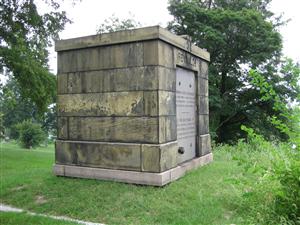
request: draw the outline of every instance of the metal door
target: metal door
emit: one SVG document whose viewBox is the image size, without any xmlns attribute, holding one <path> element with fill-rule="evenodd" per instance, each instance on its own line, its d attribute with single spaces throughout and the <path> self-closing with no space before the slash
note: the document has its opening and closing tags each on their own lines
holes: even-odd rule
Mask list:
<svg viewBox="0 0 300 225">
<path fill-rule="evenodd" d="M 195 98 L 196 100 L 195 74 L 191 71 L 180 68 L 177 68 L 176 73 L 176 102 L 177 124 L 177 137 L 179 148 L 179 163 L 189 160 L 195 157 L 196 153 L 196 103 Z"/>
</svg>

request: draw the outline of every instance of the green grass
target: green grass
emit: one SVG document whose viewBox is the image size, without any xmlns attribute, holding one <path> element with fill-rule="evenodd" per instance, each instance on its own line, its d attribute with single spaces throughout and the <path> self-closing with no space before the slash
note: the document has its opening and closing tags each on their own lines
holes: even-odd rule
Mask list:
<svg viewBox="0 0 300 225">
<path fill-rule="evenodd" d="M 54 145 L 33 150 L 23 149 L 12 143 L 1 144 L 1 191 L 0 198 L 1 202 L 16 207 L 39 213 L 44 213 L 52 215 L 66 216 L 77 219 L 108 224 L 176 224 L 180 225 L 197 224 L 244 224 L 247 217 L 247 211 L 241 211 L 239 205 L 243 191 L 243 186 L 234 184 L 238 177 L 243 177 L 242 171 L 235 161 L 231 160 L 231 154 L 225 151 L 214 151 L 214 163 L 190 172 L 181 179 L 162 188 L 126 184 L 105 181 L 57 177 L 52 174 L 52 166 L 54 162 Z M 15 218 L 27 216 L 10 214 Z M 9 214 L 4 214 L 3 218 L 9 219 Z"/>
<path fill-rule="evenodd" d="M 0 212 L 0 220 L 1 224 L 10 225 L 26 224 L 35 225 L 74 225 L 79 223 L 77 223 L 69 222 L 61 220 L 52 219 L 43 217 L 41 216 L 29 215 L 24 213 L 4 212 Z"/>
</svg>

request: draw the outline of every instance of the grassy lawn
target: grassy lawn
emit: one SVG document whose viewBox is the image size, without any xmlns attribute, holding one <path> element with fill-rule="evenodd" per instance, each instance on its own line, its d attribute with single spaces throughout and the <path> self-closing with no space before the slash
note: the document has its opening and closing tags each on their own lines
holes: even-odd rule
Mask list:
<svg viewBox="0 0 300 225">
<path fill-rule="evenodd" d="M 30 215 L 24 213 L 4 212 L 0 212 L 0 220 L 1 224 L 10 225 L 24 224 L 37 225 L 74 225 L 78 223 L 76 223 L 68 222 L 60 220 L 51 219 L 40 216 L 36 216 Z"/>
<path fill-rule="evenodd" d="M 247 216 L 247 210 L 241 211 L 240 204 L 243 186 L 234 184 L 233 180 L 243 176 L 241 170 L 235 162 L 231 160 L 231 155 L 225 151 L 214 151 L 214 163 L 188 173 L 185 177 L 162 188 L 126 184 L 104 181 L 57 177 L 52 174 L 52 166 L 54 162 L 54 146 L 29 150 L 23 149 L 12 143 L 1 144 L 1 190 L 0 199 L 2 203 L 34 212 L 60 216 L 66 216 L 77 219 L 108 224 L 176 224 L 180 225 L 195 224 L 244 224 Z M 24 214 L 2 213 L 0 218 L 7 222 L 11 218 L 20 219 L 28 217 Z"/>
</svg>

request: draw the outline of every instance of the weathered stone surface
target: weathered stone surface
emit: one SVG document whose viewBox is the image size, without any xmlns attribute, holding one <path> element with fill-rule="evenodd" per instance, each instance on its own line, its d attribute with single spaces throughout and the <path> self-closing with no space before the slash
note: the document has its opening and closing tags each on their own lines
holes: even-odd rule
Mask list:
<svg viewBox="0 0 300 225">
<path fill-rule="evenodd" d="M 144 91 L 143 94 L 144 101 L 143 108 L 145 115 L 153 116 L 157 116 L 159 112 L 158 109 L 158 92 L 156 91 Z"/>
<path fill-rule="evenodd" d="M 199 66 L 200 62 L 199 58 L 198 58 L 187 52 L 179 49 L 175 49 L 174 52 L 174 54 L 176 65 L 178 65 L 191 70 L 198 72 L 199 70 Z"/>
<path fill-rule="evenodd" d="M 67 50 L 84 48 L 101 46 L 104 45 L 108 45 L 124 43 L 156 39 L 159 38 L 159 26 L 154 26 L 152 27 L 142 28 L 136 29 L 124 30 L 111 33 L 106 33 L 95 35 L 70 39 L 66 40 L 59 40 L 55 42 L 55 51 L 63 51 Z"/>
<path fill-rule="evenodd" d="M 169 31 L 158 26 L 151 26 L 153 27 L 148 27 L 131 30 L 120 31 L 111 33 L 106 33 L 102 34 L 70 39 L 66 40 L 60 40 L 56 41 L 55 46 L 55 51 L 62 51 L 75 49 L 88 48 L 99 46 L 133 42 L 151 40 L 158 39 L 168 43 L 186 51 L 188 51 L 195 55 L 208 61 L 210 60 L 210 55 L 207 51 L 196 46 L 191 44 L 185 39 L 169 32 Z"/>
<path fill-rule="evenodd" d="M 158 70 L 159 88 L 159 90 L 171 91 L 175 92 L 176 90 L 176 69 L 172 69 L 163 67 L 157 67 L 159 68 Z"/>
<path fill-rule="evenodd" d="M 191 42 L 186 40 L 186 39 L 179 36 L 173 34 L 167 30 L 159 27 L 160 39 L 165 41 L 185 51 L 191 52 L 194 55 L 207 61 L 210 61 L 210 53 L 205 50 L 198 47 L 192 44 L 191 43 Z"/>
<path fill-rule="evenodd" d="M 140 145 L 138 144 L 107 143 L 95 142 L 87 142 L 89 143 L 79 142 L 57 141 L 56 144 L 56 164 L 72 165 L 85 166 L 105 168 L 116 169 L 120 169 L 133 170 L 140 171 L 141 161 L 140 163 L 141 156 Z"/>
<path fill-rule="evenodd" d="M 200 115 L 198 116 L 199 120 L 198 125 L 198 131 L 200 135 L 207 134 L 209 133 L 209 116 L 208 114 L 206 115 Z"/>
<path fill-rule="evenodd" d="M 145 111 L 144 106 L 147 104 L 153 107 L 151 104 L 157 105 L 156 103 L 147 98 L 144 99 L 142 90 L 137 92 L 118 92 L 100 93 L 78 94 L 70 94 L 58 95 L 58 115 L 67 116 L 112 116 L 110 115 L 119 116 L 142 116 L 152 112 Z"/>
<path fill-rule="evenodd" d="M 158 65 L 170 68 L 175 68 L 174 59 L 173 48 L 168 44 L 158 40 L 154 40 L 156 41 L 150 41 L 144 42 L 144 65 Z"/>
<path fill-rule="evenodd" d="M 208 79 L 208 62 L 201 60 L 200 67 L 200 77 L 202 77 L 206 79 Z"/>
<path fill-rule="evenodd" d="M 200 135 L 198 139 L 199 141 L 199 153 L 200 155 L 198 156 L 203 156 L 210 153 L 211 151 L 211 142 L 210 135 L 208 134 L 204 134 L 206 135 Z"/>
<path fill-rule="evenodd" d="M 76 73 L 69 73 L 68 75 L 67 92 L 68 93 L 81 93 L 82 91 L 82 85 L 84 85 L 84 83 L 85 79 L 82 79 L 82 73 L 80 72 Z"/>
<path fill-rule="evenodd" d="M 65 176 L 65 169 L 64 165 L 60 165 L 56 164 L 53 166 L 53 173 L 57 176 Z"/>
<path fill-rule="evenodd" d="M 142 171 L 153 172 L 162 172 L 172 168 L 176 166 L 177 165 L 177 161 L 178 147 L 177 142 L 170 142 L 170 143 L 154 145 L 147 144 L 143 144 L 142 147 Z"/>
<path fill-rule="evenodd" d="M 178 160 L 178 145 L 176 141 L 175 142 L 167 143 L 160 146 L 161 155 L 160 160 L 160 171 L 162 172 L 168 170 L 177 166 Z"/>
<path fill-rule="evenodd" d="M 66 117 L 57 117 L 57 134 L 59 139 L 68 139 L 68 118 Z"/>
<path fill-rule="evenodd" d="M 57 74 L 63 74 L 63 72 L 62 72 L 64 69 L 64 64 L 65 63 L 71 60 L 71 58 L 70 60 L 71 56 L 69 53 L 68 58 L 64 55 L 68 54 L 65 52 L 57 52 Z M 75 54 L 73 54 L 74 56 L 73 55 L 73 60 L 75 60 L 74 58 Z M 71 52 L 74 53 L 74 51 Z M 64 60 L 64 62 L 62 61 Z"/>
<path fill-rule="evenodd" d="M 130 92 L 115 92 L 99 93 L 77 94 L 68 94 L 58 95 L 58 116 L 110 116 L 112 115 L 117 116 L 147 116 L 170 115 L 175 115 L 176 106 L 175 103 L 175 92 L 158 91 L 132 91 Z"/>
<path fill-rule="evenodd" d="M 172 141 L 174 141 L 177 139 L 176 124 L 176 116 L 162 116 L 160 117 L 159 118 L 159 143 L 164 143 Z"/>
<path fill-rule="evenodd" d="M 159 145 L 151 145 L 143 144 L 142 147 L 142 171 L 153 172 L 160 172 L 160 150 Z"/>
<path fill-rule="evenodd" d="M 71 93 L 77 94 L 82 93 L 95 93 L 110 92 L 129 91 L 160 90 L 171 91 L 175 91 L 175 70 L 167 68 L 160 66 L 148 66 L 146 67 L 135 67 L 127 68 L 102 70 L 96 71 L 80 72 L 65 74 L 59 74 L 58 79 L 63 79 L 62 81 L 58 81 L 58 94 Z"/>
<path fill-rule="evenodd" d="M 158 64 L 163 66 L 166 67 L 171 68 L 175 68 L 176 66 L 174 58 L 174 48 L 170 45 L 164 42 L 160 41 L 158 43 Z"/>
<path fill-rule="evenodd" d="M 200 102 L 199 103 L 199 114 L 208 114 L 209 112 L 209 101 L 207 96 L 199 96 L 198 98 Z"/>
<path fill-rule="evenodd" d="M 95 141 L 128 142 L 158 143 L 158 117 L 69 117 L 69 140 Z"/>
<path fill-rule="evenodd" d="M 176 94 L 173 92 L 160 91 L 158 92 L 159 108 L 159 115 L 176 115 L 176 100 L 175 102 Z"/>
<path fill-rule="evenodd" d="M 73 162 L 73 158 L 75 158 L 72 154 L 71 149 L 70 151 L 70 146 L 69 142 L 65 141 L 57 140 L 55 142 L 55 162 L 58 163 L 64 164 L 65 162 L 69 162 L 67 163 L 72 164 Z"/>
<path fill-rule="evenodd" d="M 122 170 L 109 169 L 86 167 L 55 164 L 53 168 L 54 174 L 60 176 L 65 176 L 81 178 L 97 179 L 106 180 L 111 180 L 120 182 L 141 184 L 159 186 L 163 186 L 182 177 L 186 172 L 192 169 L 196 169 L 198 167 L 203 166 L 213 161 L 212 152 L 204 156 L 194 159 L 183 164 L 179 165 L 174 168 L 161 173 L 145 172 L 134 171 Z"/>
<path fill-rule="evenodd" d="M 153 40 L 155 41 L 147 41 L 143 43 L 144 47 L 144 55 L 143 57 L 144 61 L 144 65 L 159 65 L 159 61 L 158 56 L 159 58 L 158 47 L 158 40 Z"/>
<path fill-rule="evenodd" d="M 192 45 L 190 41 L 176 36 L 158 27 L 141 29 L 57 42 L 58 58 L 58 140 L 56 147 L 56 164 L 66 165 L 62 169 L 57 167 L 55 173 L 66 176 L 85 177 L 109 179 L 116 179 L 121 181 L 146 184 L 163 185 L 178 178 L 198 163 L 192 159 L 192 164 L 180 164 L 178 154 L 176 107 L 176 67 L 182 67 L 191 71 L 196 84 L 189 84 L 189 88 L 196 89 L 197 118 L 194 124 L 198 123 L 192 146 L 196 145 L 197 156 L 210 155 L 210 140 L 208 126 L 208 69 L 209 53 Z M 140 171 L 148 176 L 143 177 L 140 173 L 135 171 Z"/>
<path fill-rule="evenodd" d="M 58 55 L 59 60 L 58 69 L 58 73 L 76 72 L 85 71 L 105 69 L 130 67 L 137 66 L 143 66 L 143 43 L 130 43 L 128 44 L 117 45 L 109 46 L 104 46 L 92 48 L 82 49 L 67 51 L 59 52 Z"/>
<path fill-rule="evenodd" d="M 66 74 L 58 74 L 57 77 L 57 91 L 59 94 L 63 94 L 68 92 L 68 75 Z"/>
<path fill-rule="evenodd" d="M 148 66 L 150 67 L 133 67 L 129 68 L 113 69 L 93 71 L 72 73 L 69 73 L 69 78 L 68 93 L 92 93 L 96 92 L 100 93 L 104 92 L 142 90 L 158 90 L 158 67 Z"/>
<path fill-rule="evenodd" d="M 198 80 L 198 94 L 201 96 L 208 96 L 208 80 L 201 77 L 199 77 Z"/>
</svg>

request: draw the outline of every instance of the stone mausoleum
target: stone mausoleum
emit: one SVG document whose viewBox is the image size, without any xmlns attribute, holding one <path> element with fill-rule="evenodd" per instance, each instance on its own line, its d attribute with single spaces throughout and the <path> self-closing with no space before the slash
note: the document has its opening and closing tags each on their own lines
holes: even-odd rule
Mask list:
<svg viewBox="0 0 300 225">
<path fill-rule="evenodd" d="M 54 174 L 62 176 L 109 180 L 148 185 L 162 186 L 184 175 L 186 171 L 208 163 L 212 161 L 209 130 L 208 91 L 208 64 L 210 57 L 208 52 L 193 45 L 190 40 L 173 34 L 158 26 L 137 29 L 57 41 L 54 47 L 58 53 L 58 98 L 57 102 L 58 112 L 58 137 L 56 143 Z"/>
</svg>

